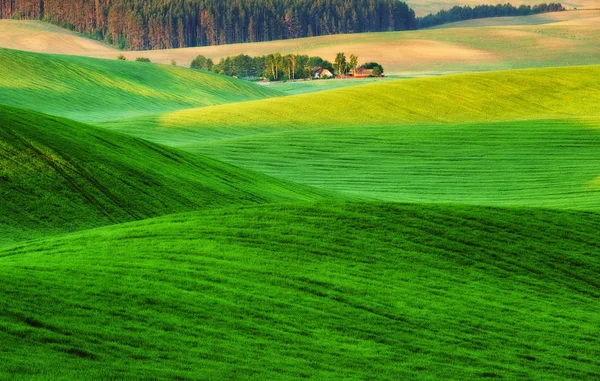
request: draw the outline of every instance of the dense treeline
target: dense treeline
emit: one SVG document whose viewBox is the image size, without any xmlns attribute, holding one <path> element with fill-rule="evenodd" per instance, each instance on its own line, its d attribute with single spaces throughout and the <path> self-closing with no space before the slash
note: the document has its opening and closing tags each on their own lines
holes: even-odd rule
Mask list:
<svg viewBox="0 0 600 381">
<path fill-rule="evenodd" d="M 448 10 L 442 10 L 434 14 L 430 14 L 417 20 L 417 24 L 419 28 L 424 28 L 452 22 L 474 19 L 505 16 L 522 16 L 550 12 L 563 11 L 566 9 L 559 3 L 545 3 L 533 6 L 523 5 L 516 7 L 508 4 L 488 5 L 478 5 L 474 7 L 466 6 L 455 6 Z"/>
<path fill-rule="evenodd" d="M 543 4 L 535 6 L 489 5 L 456 7 L 417 19 L 413 10 L 400 0 L 233 0 L 227 1 L 205 0 L 0 0 L 0 18 L 43 19 L 115 45 L 122 49 L 141 50 L 214 45 L 231 43 L 265 41 L 330 34 L 375 31 L 406 30 L 477 18 L 521 15 L 564 10 L 560 4 Z"/>
<path fill-rule="evenodd" d="M 128 49 L 158 49 L 273 40 L 344 33 L 414 29 L 416 25 L 415 14 L 406 4 L 397 0 L 234 0 L 226 1 L 204 0 L 0 0 L 0 17 L 43 19 Z"/>
</svg>

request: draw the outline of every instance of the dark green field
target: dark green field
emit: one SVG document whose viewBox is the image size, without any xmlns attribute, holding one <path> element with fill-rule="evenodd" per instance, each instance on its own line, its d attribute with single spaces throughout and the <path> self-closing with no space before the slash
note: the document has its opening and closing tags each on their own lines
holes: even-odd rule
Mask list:
<svg viewBox="0 0 600 381">
<path fill-rule="evenodd" d="M 268 88 L 237 79 L 165 65 L 29 53 L 0 49 L 0 66 L 13 68 L 0 78 L 0 380 L 442 380 L 600 380 L 600 119 L 599 66 L 581 66 L 382 81 L 352 87 L 288 83 Z"/>
</svg>

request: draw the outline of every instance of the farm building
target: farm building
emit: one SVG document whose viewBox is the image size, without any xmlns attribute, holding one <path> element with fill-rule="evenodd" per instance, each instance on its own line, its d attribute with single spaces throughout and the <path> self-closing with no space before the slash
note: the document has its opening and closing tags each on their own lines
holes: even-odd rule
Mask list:
<svg viewBox="0 0 600 381">
<path fill-rule="evenodd" d="M 325 79 L 332 78 L 334 75 L 327 69 L 325 69 L 320 67 L 315 70 L 314 80 L 315 79 Z"/>
<path fill-rule="evenodd" d="M 373 70 L 374 69 L 367 69 L 363 67 L 360 67 L 356 69 L 354 73 L 354 77 L 359 78 L 363 78 L 372 76 Z"/>
</svg>

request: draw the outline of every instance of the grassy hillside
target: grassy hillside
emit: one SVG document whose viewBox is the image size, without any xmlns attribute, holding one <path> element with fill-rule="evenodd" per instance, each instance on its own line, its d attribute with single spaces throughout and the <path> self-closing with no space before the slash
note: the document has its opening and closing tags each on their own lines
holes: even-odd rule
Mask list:
<svg viewBox="0 0 600 381">
<path fill-rule="evenodd" d="M 263 175 L 244 170 L 204 157 L 200 157 L 160 146 L 138 139 L 70 121 L 0 105 L 0 191 L 3 201 L 0 216 L 0 243 L 52 233 L 70 231 L 171 213 L 218 206 L 280 201 L 293 201 L 320 198 L 319 192 L 309 188 L 276 180 Z"/>
<path fill-rule="evenodd" d="M 210 73 L 188 70 L 176 67 L 112 60 L 101 60 L 70 56 L 37 54 L 5 49 L 0 49 L 0 67 L 7 68 L 0 77 L 0 104 L 24 108 L 87 122 L 188 108 L 259 99 L 279 95 L 274 91 L 243 81 Z"/>
<path fill-rule="evenodd" d="M 455 202 L 494 205 L 519 205 L 600 210 L 599 178 L 600 132 L 600 66 L 590 66 L 501 72 L 396 81 L 296 96 L 177 112 L 144 118 L 123 120 L 107 125 L 119 130 L 292 181 L 390 201 L 437 202 Z"/>
<path fill-rule="evenodd" d="M 289 95 L 295 95 L 311 93 L 348 87 L 388 81 L 398 79 L 395 77 L 384 77 L 380 78 L 365 78 L 355 79 L 333 80 L 312 80 L 292 81 L 272 82 L 265 86 L 271 89 L 276 90 Z"/>
<path fill-rule="evenodd" d="M 0 294 L 0 339 L 3 361 L 0 378 L 69 380 L 107 379 L 299 379 L 478 379 L 491 378 L 545 380 L 594 379 L 600 378 L 600 318 L 598 214 L 584 213 L 454 206 L 430 206 L 387 204 L 323 203 L 293 206 L 266 206 L 171 216 L 18 245 L 0 250 Z"/>
<path fill-rule="evenodd" d="M 389 201 L 438 202 L 455 202 L 490 205 L 517 205 L 582 209 L 600 211 L 600 119 L 592 125 L 587 121 L 563 121 L 542 120 L 523 122 L 501 122 L 480 124 L 428 125 L 397 127 L 341 128 L 319 129 L 256 135 L 204 144 L 199 144 L 183 148 L 267 174 L 301 183 Z"/>
<path fill-rule="evenodd" d="M 310 128 L 444 123 L 453 123 L 543 119 L 600 116 L 600 94 L 596 89 L 600 88 L 600 66 L 582 66 L 473 74 L 394 81 L 340 89 L 311 94 L 174 112 L 138 118 L 132 118 L 106 123 L 105 126 L 167 144 L 210 140 L 227 136 L 245 135 L 256 132 L 273 132 L 298 128 Z"/>
</svg>

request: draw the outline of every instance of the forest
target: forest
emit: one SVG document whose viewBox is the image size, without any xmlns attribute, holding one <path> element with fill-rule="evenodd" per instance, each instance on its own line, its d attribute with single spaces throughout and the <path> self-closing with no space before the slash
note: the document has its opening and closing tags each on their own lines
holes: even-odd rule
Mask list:
<svg viewBox="0 0 600 381">
<path fill-rule="evenodd" d="M 207 0 L 0 0 L 0 18 L 43 19 L 115 45 L 123 49 L 139 50 L 172 48 L 275 40 L 342 33 L 415 29 L 416 25 L 415 13 L 405 3 L 395 0 L 234 0 L 226 2 Z"/>
<path fill-rule="evenodd" d="M 419 18 L 407 4 L 398 0 L 233 0 L 225 2 L 210 0 L 0 0 L 0 18 L 31 19 L 41 19 L 87 35 L 120 48 L 132 50 L 161 49 L 266 41 L 334 34 L 407 30 L 428 27 L 454 21 L 488 17 L 522 15 L 561 10 L 565 9 L 559 4 L 542 4 L 534 7 L 526 6 L 515 7 L 510 4 L 457 7 Z"/>
<path fill-rule="evenodd" d="M 417 19 L 418 28 L 425 28 L 452 22 L 474 19 L 493 17 L 514 16 L 525 16 L 535 14 L 550 12 L 564 11 L 566 9 L 559 3 L 544 3 L 532 6 L 526 5 L 520 5 L 518 8 L 508 3 L 507 4 L 489 5 L 478 5 L 474 7 L 466 6 L 455 6 L 448 10 L 442 10 L 434 14 L 430 14 L 424 17 Z"/>
</svg>

